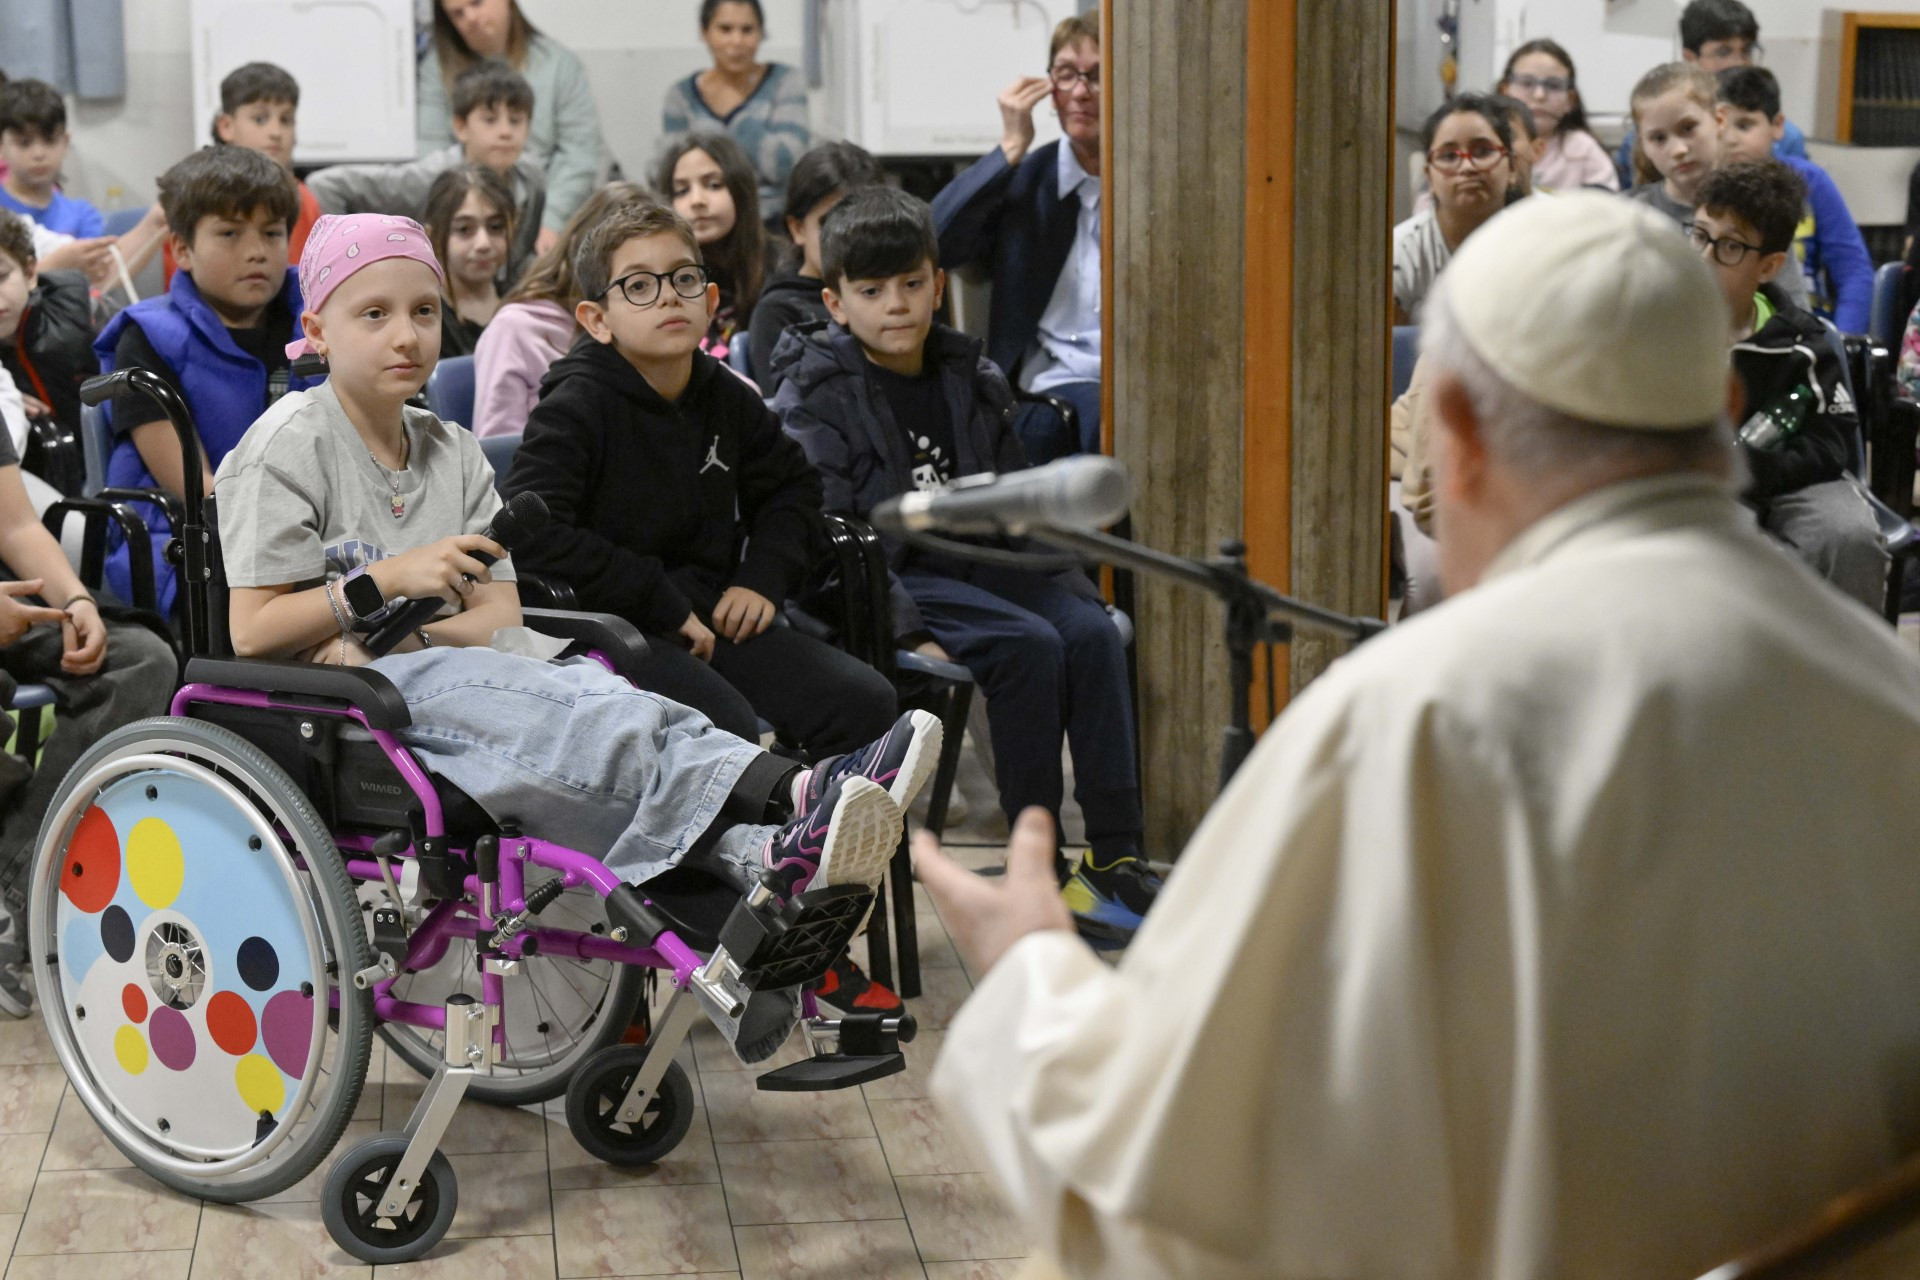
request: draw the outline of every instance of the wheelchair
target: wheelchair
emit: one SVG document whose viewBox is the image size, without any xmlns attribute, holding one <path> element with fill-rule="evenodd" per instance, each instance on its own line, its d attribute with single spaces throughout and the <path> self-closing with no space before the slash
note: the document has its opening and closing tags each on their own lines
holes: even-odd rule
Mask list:
<svg viewBox="0 0 1920 1280">
<path fill-rule="evenodd" d="M 697 1099 L 676 1055 L 700 1011 L 737 1018 L 754 990 L 803 984 L 823 975 L 867 916 L 876 894 L 857 884 L 811 890 L 784 904 L 764 885 L 746 894 L 683 867 L 635 889 L 589 853 L 546 842 L 430 775 L 394 736 L 410 714 L 394 685 L 376 670 L 229 657 L 215 508 L 188 465 L 182 516 L 167 552 L 180 577 L 189 660 L 168 716 L 131 724 L 95 744 L 62 783 L 38 836 L 28 907 L 27 945 L 45 1023 L 76 1094 L 111 1141 L 146 1174 L 186 1195 L 229 1204 L 275 1195 L 312 1173 L 340 1140 L 360 1098 L 375 1032 L 429 1083 L 403 1129 L 366 1139 L 340 1155 L 323 1184 L 322 1216 L 334 1240 L 353 1257 L 377 1265 L 421 1258 L 447 1233 L 458 1203 L 454 1171 L 437 1148 L 463 1097 L 512 1106 L 566 1095 L 566 1122 L 583 1149 L 616 1166 L 658 1162 L 687 1134 Z M 761 1090 L 847 1089 L 902 1070 L 912 1017 L 822 1017 L 807 991 L 801 1009 L 812 1055 L 758 1076 Z M 528 609 L 528 622 L 616 671 L 645 652 L 640 634 L 613 616 Z M 184 402 L 151 372 L 127 369 L 86 383 L 88 401 L 135 389 L 161 405 L 190 458 L 196 437 Z M 644 1046 L 620 1043 L 653 973 L 672 989 Z"/>
</svg>

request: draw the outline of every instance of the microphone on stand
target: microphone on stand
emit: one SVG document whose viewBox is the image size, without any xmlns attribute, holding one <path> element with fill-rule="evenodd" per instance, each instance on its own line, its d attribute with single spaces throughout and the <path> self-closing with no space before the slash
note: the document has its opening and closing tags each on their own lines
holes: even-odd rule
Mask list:
<svg viewBox="0 0 1920 1280">
<path fill-rule="evenodd" d="M 1021 534 L 1031 527 L 1101 528 L 1126 515 L 1130 501 L 1130 485 L 1126 469 L 1114 459 L 1098 455 L 1082 455 L 1007 474 L 967 477 L 946 491 L 910 493 L 875 506 L 870 522 L 883 533 Z"/>
<path fill-rule="evenodd" d="M 538 532 L 550 521 L 549 510 L 539 494 L 527 490 L 507 502 L 494 516 L 484 534 L 510 552 L 529 535 Z M 437 595 L 405 603 L 365 639 L 365 647 L 376 656 L 383 656 L 406 636 L 414 633 L 433 619 L 447 602 Z M 473 551 L 471 557 L 490 567 L 497 559 L 485 551 Z M 461 575 L 469 582 L 476 581 L 471 575 Z"/>
</svg>

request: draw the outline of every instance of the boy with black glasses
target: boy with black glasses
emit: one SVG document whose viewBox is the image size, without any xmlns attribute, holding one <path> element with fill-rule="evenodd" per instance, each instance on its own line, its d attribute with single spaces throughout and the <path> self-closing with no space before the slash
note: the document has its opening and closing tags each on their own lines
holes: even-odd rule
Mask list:
<svg viewBox="0 0 1920 1280">
<path fill-rule="evenodd" d="M 885 733 L 896 715 L 895 695 L 886 678 L 851 655 L 783 624 L 780 607 L 800 588 L 822 547 L 822 490 L 819 476 L 751 386 L 697 348 L 717 299 L 689 225 L 669 208 L 647 204 L 614 212 L 587 236 L 574 263 L 583 295 L 575 313 L 586 334 L 549 371 L 505 487 L 509 496 L 531 490 L 545 499 L 553 520 L 515 556 L 521 568 L 568 583 L 583 609 L 619 614 L 653 638 L 653 657 L 638 683 L 702 711 L 723 730 L 757 741 L 759 716 L 815 757 L 844 753 Z"/>
<path fill-rule="evenodd" d="M 1752 480 L 1743 498 L 1757 512 L 1763 527 L 1842 591 L 1878 611 L 1884 600 L 1888 558 L 1870 507 L 1847 470 L 1860 429 L 1838 350 L 1822 322 L 1792 301 L 1774 280 L 1786 264 L 1807 195 L 1804 183 L 1784 162 L 1770 161 L 1734 163 L 1715 170 L 1703 181 L 1688 234 L 1714 271 L 1728 305 L 1733 326 L 1732 364 L 1746 391 L 1740 437 Z"/>
</svg>

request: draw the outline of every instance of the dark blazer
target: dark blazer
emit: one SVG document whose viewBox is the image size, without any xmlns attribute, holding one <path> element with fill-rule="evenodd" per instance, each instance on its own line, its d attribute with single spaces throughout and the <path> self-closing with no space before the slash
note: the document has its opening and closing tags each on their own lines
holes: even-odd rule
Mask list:
<svg viewBox="0 0 1920 1280">
<path fill-rule="evenodd" d="M 993 288 L 989 312 L 988 355 L 1010 379 L 1037 335 L 1040 321 L 1071 251 L 1077 229 L 1079 205 L 1078 197 L 1063 199 L 1058 191 L 1058 141 L 1031 150 L 1015 168 L 997 146 L 955 179 L 932 202 L 943 268 L 951 270 L 982 260 L 989 264 Z"/>
</svg>

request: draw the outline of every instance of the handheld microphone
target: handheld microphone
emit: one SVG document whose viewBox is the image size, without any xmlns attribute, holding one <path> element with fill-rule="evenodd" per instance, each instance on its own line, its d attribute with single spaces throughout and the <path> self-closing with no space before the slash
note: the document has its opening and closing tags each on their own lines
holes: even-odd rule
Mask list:
<svg viewBox="0 0 1920 1280">
<path fill-rule="evenodd" d="M 497 512 L 484 534 L 510 552 L 529 535 L 537 532 L 549 522 L 549 511 L 543 499 L 536 493 L 528 491 L 515 496 Z M 406 636 L 414 633 L 435 617 L 447 602 L 437 595 L 406 602 L 364 640 L 365 647 L 377 657 L 383 656 Z M 497 559 L 485 551 L 473 551 L 473 558 L 490 567 Z M 462 575 L 469 582 L 476 581 L 471 575 Z"/>
<path fill-rule="evenodd" d="M 961 534 L 1021 533 L 1035 524 L 1069 528 L 1097 528 L 1111 524 L 1126 514 L 1130 500 L 1130 484 L 1125 468 L 1113 458 L 1082 454 L 1006 475 L 969 477 L 945 491 L 910 493 L 875 506 L 870 517 L 875 528 L 894 535 L 932 531 Z"/>
</svg>

